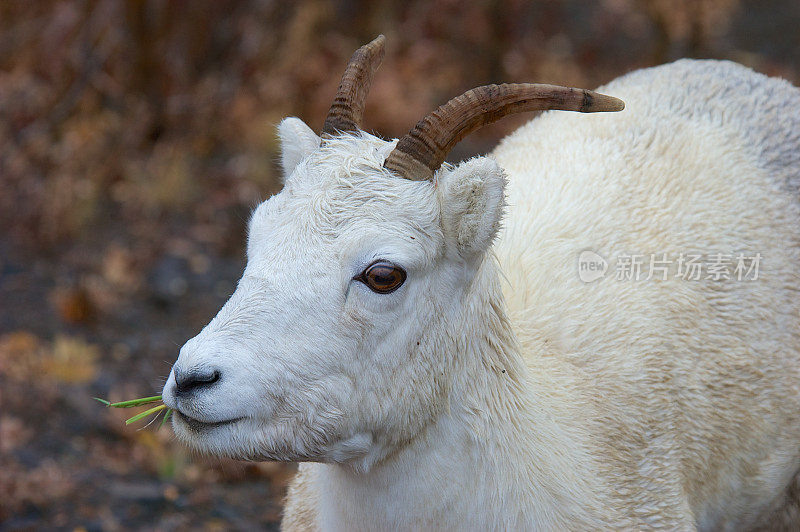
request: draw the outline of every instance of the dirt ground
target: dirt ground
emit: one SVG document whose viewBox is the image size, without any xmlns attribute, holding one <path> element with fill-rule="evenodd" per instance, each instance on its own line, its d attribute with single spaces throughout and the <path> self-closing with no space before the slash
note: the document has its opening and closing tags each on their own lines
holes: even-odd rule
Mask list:
<svg viewBox="0 0 800 532">
<path fill-rule="evenodd" d="M 686 57 L 730 58 L 768 74 L 800 82 L 800 4 L 794 0 L 678 0 L 412 1 L 187 2 L 86 0 L 0 3 L 0 530 L 68 529 L 102 530 L 277 529 L 283 495 L 294 466 L 270 463 L 246 464 L 191 455 L 173 440 L 170 430 L 124 426 L 125 413 L 102 408 L 92 395 L 116 400 L 158 393 L 181 344 L 200 330 L 231 293 L 244 265 L 245 223 L 253 206 L 280 189 L 274 126 L 283 116 L 296 115 L 318 131 L 351 51 L 381 32 L 387 35 L 389 49 L 367 104 L 365 129 L 390 137 L 400 136 L 426 112 L 471 86 L 504 81 L 532 81 L 594 87 L 630 70 Z M 489 149 L 503 135 L 531 117 L 513 117 L 470 137 L 450 156 L 454 161 Z"/>
</svg>

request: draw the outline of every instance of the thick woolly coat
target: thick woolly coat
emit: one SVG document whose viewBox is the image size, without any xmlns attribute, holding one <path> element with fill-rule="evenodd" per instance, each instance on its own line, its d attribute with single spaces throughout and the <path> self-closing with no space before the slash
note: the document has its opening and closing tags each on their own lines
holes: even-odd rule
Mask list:
<svg viewBox="0 0 800 532">
<path fill-rule="evenodd" d="M 624 112 L 589 116 L 559 112 L 544 113 L 510 135 L 490 154 L 507 175 L 506 216 L 492 253 L 486 255 L 471 288 L 474 311 L 463 317 L 463 370 L 448 387 L 446 410 L 408 443 L 364 472 L 341 465 L 303 463 L 288 492 L 284 529 L 596 529 L 601 528 L 740 529 L 766 523 L 777 512 L 788 512 L 786 493 L 800 466 L 800 160 L 800 91 L 785 81 L 769 78 L 730 62 L 682 60 L 669 65 L 632 72 L 598 90 L 625 100 Z M 735 263 L 737 255 L 760 256 L 757 277 L 716 279 L 703 269 L 700 279 L 684 279 L 677 270 L 679 256 L 701 255 L 706 265 L 719 253 Z M 579 255 L 587 249 L 606 261 L 608 269 L 601 278 L 585 283 L 579 276 Z M 628 279 L 618 267 L 631 256 L 642 257 L 641 279 Z M 646 279 L 652 255 L 670 261 L 667 274 Z"/>
</svg>

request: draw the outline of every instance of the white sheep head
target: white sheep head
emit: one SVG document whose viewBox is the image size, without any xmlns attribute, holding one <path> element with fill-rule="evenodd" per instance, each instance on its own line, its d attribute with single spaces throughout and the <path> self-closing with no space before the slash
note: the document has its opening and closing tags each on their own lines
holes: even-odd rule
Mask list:
<svg viewBox="0 0 800 532">
<path fill-rule="evenodd" d="M 472 283 L 498 230 L 503 210 L 504 173 L 492 159 L 481 156 L 455 166 L 441 165 L 448 150 L 467 133 L 510 112 L 554 108 L 587 111 L 619 110 L 620 101 L 588 91 L 540 85 L 505 85 L 473 89 L 427 116 L 399 142 L 383 140 L 358 130 L 367 90 L 383 54 L 383 36 L 356 51 L 347 69 L 320 138 L 298 118 L 286 118 L 279 127 L 285 185 L 282 191 L 261 204 L 250 219 L 246 268 L 236 290 L 217 316 L 182 348 L 163 391 L 164 402 L 176 411 L 173 425 L 179 438 L 196 449 L 236 458 L 349 463 L 363 470 L 413 438 L 446 407 L 453 376 L 461 370 L 460 353 L 470 308 L 477 304 Z"/>
</svg>

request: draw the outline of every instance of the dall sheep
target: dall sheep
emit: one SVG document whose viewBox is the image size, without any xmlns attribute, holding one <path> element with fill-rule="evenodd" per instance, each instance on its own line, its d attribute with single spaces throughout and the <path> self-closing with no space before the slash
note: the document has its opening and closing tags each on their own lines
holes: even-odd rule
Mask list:
<svg viewBox="0 0 800 532">
<path fill-rule="evenodd" d="M 800 89 L 730 62 L 684 60 L 627 74 L 600 89 L 625 101 L 625 111 L 586 115 L 546 112 L 504 139 L 491 155 L 443 165 L 447 151 L 467 133 L 508 113 L 534 110 L 621 111 L 622 101 L 590 91 L 540 85 L 502 85 L 473 89 L 430 114 L 400 141 L 387 141 L 359 130 L 367 89 L 383 55 L 382 35 L 353 55 L 320 137 L 296 117 L 279 125 L 284 189 L 257 207 L 250 220 L 246 268 L 234 294 L 204 330 L 183 346 L 163 391 L 178 437 L 196 450 L 242 459 L 303 462 L 289 489 L 283 525 L 286 530 L 454 530 L 745 529 L 766 525 L 795 503 L 789 495 L 800 467 Z"/>
</svg>

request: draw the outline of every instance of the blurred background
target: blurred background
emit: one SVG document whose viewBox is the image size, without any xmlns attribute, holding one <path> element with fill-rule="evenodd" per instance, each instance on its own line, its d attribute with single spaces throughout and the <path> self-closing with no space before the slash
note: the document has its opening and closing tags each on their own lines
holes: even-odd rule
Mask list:
<svg viewBox="0 0 800 532">
<path fill-rule="evenodd" d="M 159 393 L 180 346 L 209 320 L 233 290 L 244 265 L 245 225 L 253 206 L 280 189 L 274 127 L 283 116 L 296 115 L 319 131 L 349 54 L 381 32 L 388 37 L 387 55 L 368 100 L 364 128 L 389 138 L 400 136 L 428 111 L 466 89 L 490 82 L 535 81 L 593 88 L 631 70 L 687 57 L 730 58 L 767 74 L 800 82 L 800 3 L 794 0 L 611 0 L 473 1 L 455 0 L 269 1 L 83 1 L 0 2 L 0 530 L 51 528 L 97 530 L 276 529 L 291 465 L 242 463 L 192 456 L 173 441 L 170 429 L 124 427 L 127 411 L 110 411 L 90 399 L 93 395 L 117 400 Z M 455 160 L 484 151 L 530 116 L 509 118 L 468 138 L 451 156 Z"/>
</svg>

